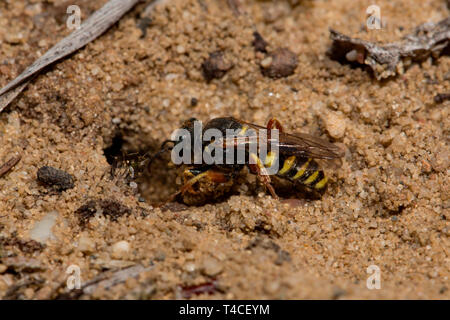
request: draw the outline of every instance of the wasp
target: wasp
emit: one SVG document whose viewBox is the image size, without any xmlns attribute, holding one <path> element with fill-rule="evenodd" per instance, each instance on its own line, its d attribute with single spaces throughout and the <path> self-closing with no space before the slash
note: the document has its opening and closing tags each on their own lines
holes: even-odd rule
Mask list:
<svg viewBox="0 0 450 320">
<path fill-rule="evenodd" d="M 212 149 L 211 155 L 216 156 L 219 151 L 224 158 L 231 153 L 234 160 L 230 163 L 208 163 L 202 160 L 191 165 L 186 165 L 182 173 L 183 185 L 179 190 L 169 201 L 173 200 L 181 194 L 183 202 L 193 204 L 193 196 L 198 195 L 204 200 L 210 200 L 230 191 L 233 187 L 236 178 L 246 166 L 252 174 L 256 175 L 258 179 L 275 199 L 279 199 L 272 184 L 272 175 L 290 181 L 294 188 L 303 188 L 321 194 L 326 190 L 328 179 L 324 172 L 322 163 L 333 163 L 333 167 L 339 166 L 344 153 L 340 147 L 321 138 L 315 137 L 305 133 L 291 134 L 285 132 L 280 122 L 274 118 L 270 119 L 265 127 L 247 122 L 231 117 L 223 117 L 210 120 L 201 131 L 201 136 L 205 137 L 208 130 L 213 129 L 222 134 L 219 138 L 214 137 L 203 139 L 199 150 L 203 155 Z M 191 118 L 181 126 L 185 133 L 181 135 L 175 140 L 165 140 L 159 151 L 153 158 L 166 151 L 171 150 L 179 144 L 188 143 L 190 152 L 194 151 L 194 139 L 189 138 L 195 135 L 194 129 L 197 119 Z M 243 150 L 245 156 L 243 161 L 236 161 L 237 149 Z M 266 147 L 267 153 L 262 158 L 255 150 L 259 150 L 262 146 Z M 268 175 L 268 169 L 273 167 L 274 163 L 278 164 L 274 173 Z M 171 146 L 165 146 L 172 142 Z"/>
</svg>

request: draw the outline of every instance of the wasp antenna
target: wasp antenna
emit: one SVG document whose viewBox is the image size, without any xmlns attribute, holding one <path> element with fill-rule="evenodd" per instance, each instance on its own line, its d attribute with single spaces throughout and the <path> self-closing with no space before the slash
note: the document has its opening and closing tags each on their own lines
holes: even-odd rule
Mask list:
<svg viewBox="0 0 450 320">
<path fill-rule="evenodd" d="M 150 172 L 150 169 L 152 162 L 162 154 L 167 151 L 169 151 L 173 149 L 173 146 L 169 146 L 167 147 L 165 146 L 169 143 L 171 143 L 175 144 L 176 142 L 177 141 L 169 140 L 165 140 L 162 144 L 159 151 L 149 158 L 149 161 L 147 167 Z"/>
</svg>

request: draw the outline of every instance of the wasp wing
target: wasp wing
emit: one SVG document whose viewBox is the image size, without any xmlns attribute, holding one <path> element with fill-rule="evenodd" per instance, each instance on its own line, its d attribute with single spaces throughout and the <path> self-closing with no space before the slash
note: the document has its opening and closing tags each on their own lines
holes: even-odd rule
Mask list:
<svg viewBox="0 0 450 320">
<path fill-rule="evenodd" d="M 285 133 L 281 132 L 283 133 L 279 133 L 279 147 L 282 152 L 290 153 L 294 155 L 310 157 L 318 159 L 334 159 L 343 157 L 344 151 L 339 147 L 334 144 L 327 141 L 326 140 L 303 133 L 299 133 L 295 135 Z"/>
<path fill-rule="evenodd" d="M 257 132 L 260 142 L 265 142 L 269 145 L 271 144 L 277 146 L 281 153 L 305 157 L 310 157 L 318 159 L 336 159 L 344 156 L 344 150 L 334 144 L 327 141 L 327 140 L 304 133 L 297 133 L 294 135 L 278 131 L 278 139 L 272 136 L 268 130 L 265 134 L 261 135 L 261 130 L 267 130 L 267 128 L 261 126 L 235 119 L 235 120 L 253 129 Z M 241 143 L 250 143 L 244 139 L 239 139 Z"/>
</svg>

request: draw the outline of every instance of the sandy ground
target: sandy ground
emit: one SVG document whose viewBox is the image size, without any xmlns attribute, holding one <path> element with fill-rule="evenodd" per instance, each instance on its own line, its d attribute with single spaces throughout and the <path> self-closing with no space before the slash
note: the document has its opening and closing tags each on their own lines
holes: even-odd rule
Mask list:
<svg viewBox="0 0 450 320">
<path fill-rule="evenodd" d="M 446 56 L 411 65 L 403 75 L 378 83 L 369 72 L 330 60 L 326 53 L 330 46 L 328 27 L 368 40 L 395 41 L 423 22 L 440 20 L 449 15 L 445 1 L 377 1 L 386 26 L 381 30 L 365 30 L 365 10 L 373 1 L 303 1 L 295 7 L 287 1 L 241 1 L 247 13 L 236 18 L 223 0 L 173 0 L 168 7 L 161 6 L 148 16 L 144 16 L 145 3 L 139 4 L 105 35 L 36 78 L 18 99 L 0 115 L 0 165 L 19 152 L 23 159 L 0 180 L 0 298 L 47 299 L 66 297 L 89 299 L 172 299 L 176 298 L 227 299 L 352 299 L 357 298 L 450 299 L 449 128 L 449 102 L 434 103 L 435 94 L 450 92 L 450 59 Z M 270 115 L 276 115 L 288 132 L 308 132 L 345 146 L 346 152 L 341 169 L 330 173 L 331 183 L 321 200 L 309 200 L 296 193 L 276 202 L 249 176 L 234 196 L 199 207 L 173 206 L 171 210 L 164 211 L 151 205 L 164 200 L 178 188 L 176 170 L 161 159 L 134 187 L 119 174 L 112 178 L 104 150 L 113 144 L 124 152 L 153 151 L 185 120 L 193 116 L 204 121 L 217 116 L 232 116 L 262 125 Z M 67 1 L 13 0 L 0 2 L 0 87 L 18 75 L 30 63 L 69 32 L 65 25 Z M 255 29 L 269 42 L 269 51 L 286 46 L 299 58 L 294 75 L 276 80 L 263 75 L 259 66 L 265 54 L 255 53 L 252 43 Z M 66 286 L 68 266 L 79 267 L 82 285 L 92 279 L 119 277 L 116 271 L 125 267 L 125 278 L 117 284 L 104 281 L 72 296 Z M 73 175 L 74 187 L 60 191 L 37 181 L 37 170 L 43 166 L 52 166 Z M 201 65 L 211 52 L 223 50 L 233 66 L 222 78 L 205 81 Z M 84 19 L 107 1 L 76 0 Z M 381 289 L 369 290 L 366 285 L 371 264 L 380 269 Z"/>
</svg>

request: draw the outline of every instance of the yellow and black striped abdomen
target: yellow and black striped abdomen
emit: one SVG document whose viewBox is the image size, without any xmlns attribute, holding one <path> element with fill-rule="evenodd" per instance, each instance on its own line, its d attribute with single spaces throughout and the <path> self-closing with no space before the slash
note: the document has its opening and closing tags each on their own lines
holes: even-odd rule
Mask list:
<svg viewBox="0 0 450 320">
<path fill-rule="evenodd" d="M 320 192 L 325 190 L 328 180 L 323 171 L 319 166 L 319 165 L 314 159 L 302 157 L 291 156 L 289 157 L 282 157 L 280 160 L 280 169 L 276 175 L 287 179 L 295 183 L 301 184 L 309 188 Z"/>
</svg>

